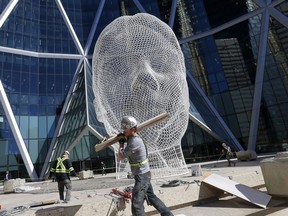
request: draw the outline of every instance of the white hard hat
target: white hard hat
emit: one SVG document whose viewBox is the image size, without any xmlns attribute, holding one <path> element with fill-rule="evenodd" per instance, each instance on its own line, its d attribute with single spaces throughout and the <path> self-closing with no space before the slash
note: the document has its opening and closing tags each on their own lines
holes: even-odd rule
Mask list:
<svg viewBox="0 0 288 216">
<path fill-rule="evenodd" d="M 65 154 L 70 155 L 69 151 L 67 150 L 65 150 L 64 153 L 67 153 Z"/>
<path fill-rule="evenodd" d="M 130 129 L 137 126 L 137 121 L 134 117 L 130 116 L 124 116 L 122 119 L 121 123 L 121 127 L 123 130 Z"/>
</svg>

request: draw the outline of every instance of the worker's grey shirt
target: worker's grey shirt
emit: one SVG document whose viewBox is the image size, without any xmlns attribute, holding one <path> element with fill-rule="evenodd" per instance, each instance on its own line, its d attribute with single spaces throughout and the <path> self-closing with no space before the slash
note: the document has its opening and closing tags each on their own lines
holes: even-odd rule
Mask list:
<svg viewBox="0 0 288 216">
<path fill-rule="evenodd" d="M 122 151 L 122 154 L 123 158 L 128 158 L 130 164 L 134 164 L 142 162 L 146 160 L 148 156 L 146 154 L 146 148 L 142 139 L 138 136 L 132 136 L 134 137 L 129 137 L 127 140 L 127 144 L 126 148 Z M 149 163 L 147 162 L 139 166 L 131 166 L 131 171 L 133 175 L 143 174 L 149 171 L 150 171 Z"/>
</svg>

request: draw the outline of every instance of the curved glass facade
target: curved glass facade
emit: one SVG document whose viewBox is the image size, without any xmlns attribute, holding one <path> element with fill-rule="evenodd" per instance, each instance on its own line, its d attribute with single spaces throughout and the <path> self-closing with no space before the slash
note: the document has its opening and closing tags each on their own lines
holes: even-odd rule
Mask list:
<svg viewBox="0 0 288 216">
<path fill-rule="evenodd" d="M 141 13 L 149 13 L 156 16 L 171 27 L 179 40 L 185 59 L 190 99 L 190 122 L 182 142 L 183 151 L 187 162 L 203 161 L 218 158 L 221 141 L 226 141 L 234 150 L 249 149 L 260 153 L 286 150 L 288 143 L 288 117 L 286 113 L 288 109 L 288 2 L 284 0 L 129 0 L 84 0 L 2 0 L 0 6 L 0 78 L 6 95 L 9 101 L 1 100 L 0 112 L 0 177 L 8 169 L 14 177 L 43 178 L 51 160 L 58 156 L 64 149 L 70 149 L 74 165 L 78 171 L 85 168 L 97 169 L 101 160 L 105 160 L 107 166 L 113 167 L 113 152 L 109 149 L 96 153 L 93 146 L 106 134 L 104 128 L 97 120 L 93 105 L 94 97 L 91 80 L 92 69 L 91 61 L 95 43 L 100 33 L 107 25 L 120 16 Z M 9 117 L 9 106 L 13 112 L 16 124 Z"/>
</svg>

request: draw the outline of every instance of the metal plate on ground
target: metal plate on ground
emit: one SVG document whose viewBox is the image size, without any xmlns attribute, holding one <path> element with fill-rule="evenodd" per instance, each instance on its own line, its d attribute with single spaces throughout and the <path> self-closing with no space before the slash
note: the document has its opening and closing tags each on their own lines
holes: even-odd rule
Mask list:
<svg viewBox="0 0 288 216">
<path fill-rule="evenodd" d="M 226 177 L 223 177 L 219 175 L 215 174 L 212 174 L 202 180 L 202 182 L 203 182 L 217 188 L 227 192 L 247 201 L 252 203 L 263 208 L 266 208 L 271 198 L 271 196 L 265 193 L 249 187 L 245 185 L 235 182 L 231 180 Z"/>
</svg>

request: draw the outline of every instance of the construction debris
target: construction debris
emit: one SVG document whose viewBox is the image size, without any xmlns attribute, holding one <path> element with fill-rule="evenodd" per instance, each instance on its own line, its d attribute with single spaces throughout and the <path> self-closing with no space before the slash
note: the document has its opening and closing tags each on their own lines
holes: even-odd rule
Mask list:
<svg viewBox="0 0 288 216">
<path fill-rule="evenodd" d="M 38 187 L 24 186 L 17 186 L 19 187 L 14 187 L 14 192 L 19 193 L 27 192 L 36 190 L 40 190 L 42 188 Z"/>
<path fill-rule="evenodd" d="M 5 210 L 4 208 L 4 210 L 0 210 L 0 216 L 9 216 L 18 214 L 22 214 L 23 213 L 27 210 L 28 210 L 28 208 L 24 206 L 19 206 L 9 209 Z"/>
<path fill-rule="evenodd" d="M 113 215 L 117 213 L 117 212 L 124 211 L 126 208 L 126 203 L 129 203 L 132 198 L 132 194 L 131 191 L 132 191 L 131 187 L 127 187 L 122 191 L 116 188 L 112 189 L 111 193 L 109 194 L 112 198 L 112 200 L 110 206 L 108 210 L 107 215 Z M 112 207 L 114 203 L 114 207 L 112 209 Z"/>
<path fill-rule="evenodd" d="M 34 203 L 30 204 L 30 208 L 35 207 L 43 206 L 48 205 L 59 203 L 59 201 L 57 200 L 46 200 L 47 201 L 32 202 Z"/>
<path fill-rule="evenodd" d="M 161 187 L 174 187 L 182 185 L 189 185 L 193 183 L 197 183 L 198 185 L 198 181 L 196 180 L 195 180 L 192 182 L 185 181 L 179 180 L 170 180 L 172 181 L 168 181 L 168 183 L 165 183 L 160 186 Z"/>
<path fill-rule="evenodd" d="M 229 179 L 216 174 L 212 174 L 207 177 L 203 179 L 202 183 L 204 182 L 205 183 L 209 185 L 217 188 L 221 190 L 225 191 L 238 197 L 242 199 L 250 202 L 254 204 L 263 208 L 266 208 L 271 198 L 271 196 L 265 193 L 249 187 L 245 185 L 235 182 Z M 201 184 L 201 186 L 205 187 L 205 185 L 206 184 Z"/>
</svg>

